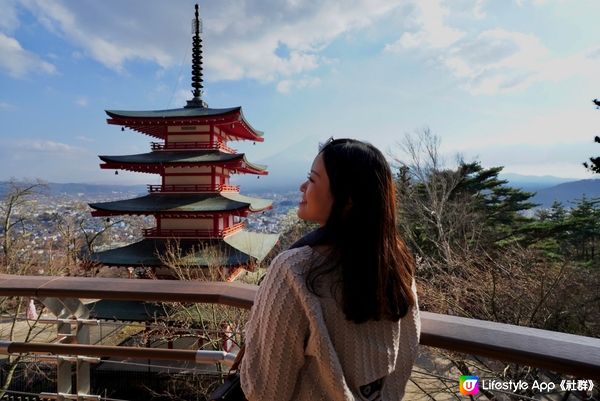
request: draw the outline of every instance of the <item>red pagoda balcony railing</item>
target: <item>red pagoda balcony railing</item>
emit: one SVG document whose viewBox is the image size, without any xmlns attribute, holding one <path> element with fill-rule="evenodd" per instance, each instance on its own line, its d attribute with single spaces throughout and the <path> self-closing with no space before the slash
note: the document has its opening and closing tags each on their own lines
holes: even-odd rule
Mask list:
<svg viewBox="0 0 600 401">
<path fill-rule="evenodd" d="M 235 153 L 236 149 L 230 147 L 221 142 L 211 144 L 204 142 L 171 142 L 166 144 L 157 142 L 152 142 L 151 145 L 152 150 L 190 150 L 194 149 L 213 150 L 221 150 L 228 153 Z"/>
<path fill-rule="evenodd" d="M 156 228 L 144 229 L 143 232 L 144 237 L 149 238 L 220 238 L 234 233 L 241 230 L 245 225 L 244 221 L 220 230 L 211 230 L 189 229 L 160 229 Z"/>
<path fill-rule="evenodd" d="M 239 231 L 245 227 L 245 223 L 243 222 L 239 222 L 222 230 L 223 234 L 223 235 L 227 235 L 232 234 L 238 231 Z"/>
<path fill-rule="evenodd" d="M 239 192 L 240 187 L 237 185 L 229 185 L 217 184 L 213 185 L 209 184 L 177 184 L 173 185 L 147 185 L 149 193 L 162 192 L 169 192 L 173 193 L 180 192 L 217 192 L 228 191 Z"/>
</svg>

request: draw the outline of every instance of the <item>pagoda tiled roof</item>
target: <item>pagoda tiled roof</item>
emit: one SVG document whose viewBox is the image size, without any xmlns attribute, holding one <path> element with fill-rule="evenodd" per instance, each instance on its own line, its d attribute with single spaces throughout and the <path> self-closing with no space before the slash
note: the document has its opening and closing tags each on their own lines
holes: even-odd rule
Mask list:
<svg viewBox="0 0 600 401">
<path fill-rule="evenodd" d="M 183 258 L 182 262 L 187 266 L 203 267 L 208 266 L 238 266 L 261 260 L 268 254 L 278 240 L 279 234 L 267 234 L 243 231 L 239 231 L 221 240 L 210 240 L 180 239 L 170 244 L 179 246 L 179 251 Z M 90 261 L 109 266 L 164 266 L 165 261 L 161 259 L 161 255 L 165 255 L 170 246 L 169 244 L 170 240 L 162 239 L 144 239 L 144 240 L 122 247 L 91 254 Z"/>
<path fill-rule="evenodd" d="M 90 203 L 90 207 L 99 211 L 117 214 L 147 214 L 164 213 L 168 214 L 207 213 L 242 210 L 247 209 L 253 212 L 264 210 L 271 207 L 273 201 L 245 196 L 235 192 L 224 192 L 220 193 L 163 194 L 161 193 L 154 193 L 136 198 L 108 202 Z"/>
<path fill-rule="evenodd" d="M 185 108 L 145 111 L 110 110 L 104 110 L 110 117 L 117 118 L 182 118 L 205 117 L 209 117 L 222 115 L 230 113 L 241 112 L 241 107 L 226 108 L 220 108 L 218 109 L 205 107 L 191 108 Z"/>
<path fill-rule="evenodd" d="M 109 118 L 107 123 L 123 126 L 153 136 L 164 139 L 166 132 L 166 125 L 213 124 L 221 128 L 226 134 L 237 137 L 262 142 L 264 133 L 252 127 L 245 118 L 241 107 L 215 109 L 206 107 L 185 108 L 143 111 L 113 110 L 105 110 Z"/>
<path fill-rule="evenodd" d="M 254 170 L 261 171 L 266 171 L 267 166 L 259 164 L 255 164 L 247 161 L 244 154 L 235 154 L 209 150 L 193 150 L 191 151 L 155 151 L 139 154 L 114 156 L 104 155 L 100 155 L 99 158 L 106 163 L 118 164 L 147 165 L 190 165 L 213 164 L 223 164 L 228 162 L 239 161 L 243 162 L 247 166 Z"/>
</svg>

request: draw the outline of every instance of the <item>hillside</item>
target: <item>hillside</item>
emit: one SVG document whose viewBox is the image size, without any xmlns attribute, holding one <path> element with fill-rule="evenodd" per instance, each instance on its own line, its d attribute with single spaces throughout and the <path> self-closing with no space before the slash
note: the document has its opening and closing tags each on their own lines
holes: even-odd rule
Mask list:
<svg viewBox="0 0 600 401">
<path fill-rule="evenodd" d="M 565 207 L 571 207 L 576 201 L 584 196 L 587 198 L 600 198 L 600 179 L 584 179 L 586 180 L 581 180 L 564 183 L 549 187 L 537 190 L 536 195 L 531 199 L 535 203 L 540 204 L 540 207 L 550 207 L 554 201 L 561 201 Z"/>
</svg>

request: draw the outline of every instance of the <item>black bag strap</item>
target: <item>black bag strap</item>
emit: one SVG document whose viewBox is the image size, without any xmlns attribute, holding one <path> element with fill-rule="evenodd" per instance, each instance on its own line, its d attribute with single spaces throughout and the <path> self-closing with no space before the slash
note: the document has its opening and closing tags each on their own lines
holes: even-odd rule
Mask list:
<svg viewBox="0 0 600 401">
<path fill-rule="evenodd" d="M 239 365 L 241 362 L 245 352 L 245 345 L 242 345 L 242 346 L 238 352 L 234 361 L 230 369 L 230 373 L 232 373 L 238 371 Z"/>
</svg>

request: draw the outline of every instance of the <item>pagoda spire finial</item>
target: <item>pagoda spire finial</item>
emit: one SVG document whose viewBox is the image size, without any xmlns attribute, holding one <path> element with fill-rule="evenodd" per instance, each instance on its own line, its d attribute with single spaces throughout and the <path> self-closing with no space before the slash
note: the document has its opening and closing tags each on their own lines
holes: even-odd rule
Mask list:
<svg viewBox="0 0 600 401">
<path fill-rule="evenodd" d="M 197 3 L 195 6 L 195 17 L 192 21 L 193 47 L 192 56 L 192 84 L 191 82 L 193 99 L 187 101 L 186 108 L 193 108 L 206 107 L 208 106 L 206 102 L 202 100 L 203 79 L 202 66 L 202 40 L 200 34 L 202 31 L 201 20 L 199 17 L 199 7 Z"/>
</svg>

